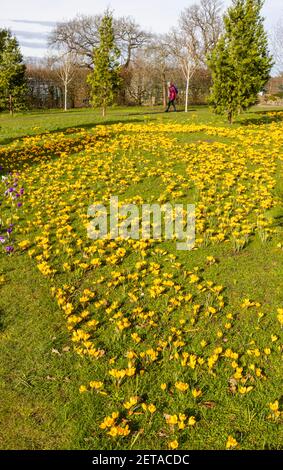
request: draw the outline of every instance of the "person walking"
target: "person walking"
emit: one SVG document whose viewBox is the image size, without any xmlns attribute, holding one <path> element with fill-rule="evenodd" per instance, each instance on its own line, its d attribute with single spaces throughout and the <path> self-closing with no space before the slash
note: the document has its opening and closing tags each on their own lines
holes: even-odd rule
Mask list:
<svg viewBox="0 0 283 470">
<path fill-rule="evenodd" d="M 178 91 L 176 87 L 172 81 L 170 83 L 169 81 L 168 94 L 168 101 L 167 110 L 166 108 L 165 112 L 169 112 L 171 105 L 173 106 L 175 112 L 177 111 L 176 109 L 175 102 L 177 95 Z"/>
</svg>

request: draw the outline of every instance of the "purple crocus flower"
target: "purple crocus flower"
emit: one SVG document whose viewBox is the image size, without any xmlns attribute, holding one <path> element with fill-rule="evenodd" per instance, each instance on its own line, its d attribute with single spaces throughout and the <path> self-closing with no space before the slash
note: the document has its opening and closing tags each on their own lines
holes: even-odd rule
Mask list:
<svg viewBox="0 0 283 470">
<path fill-rule="evenodd" d="M 3 236 L 0 236 L 0 243 L 4 244 L 6 240 L 5 239 Z"/>
<path fill-rule="evenodd" d="M 7 246 L 6 245 L 5 250 L 8 254 L 13 252 L 14 251 L 14 247 L 10 245 L 11 246 Z"/>
<path fill-rule="evenodd" d="M 19 201 L 17 204 L 17 207 L 21 207 L 22 205 L 21 201 L 20 203 Z"/>
</svg>

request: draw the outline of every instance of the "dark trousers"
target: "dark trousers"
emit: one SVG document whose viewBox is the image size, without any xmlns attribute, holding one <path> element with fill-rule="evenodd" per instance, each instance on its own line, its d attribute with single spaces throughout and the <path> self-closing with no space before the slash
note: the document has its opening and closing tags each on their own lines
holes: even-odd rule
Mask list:
<svg viewBox="0 0 283 470">
<path fill-rule="evenodd" d="M 173 106 L 174 110 L 175 111 L 176 111 L 175 100 L 169 100 L 168 103 L 166 111 L 169 111 L 171 105 Z"/>
</svg>

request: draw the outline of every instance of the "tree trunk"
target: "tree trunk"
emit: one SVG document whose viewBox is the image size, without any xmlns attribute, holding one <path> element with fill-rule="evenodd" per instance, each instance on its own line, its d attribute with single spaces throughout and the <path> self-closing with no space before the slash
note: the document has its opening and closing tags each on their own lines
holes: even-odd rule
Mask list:
<svg viewBox="0 0 283 470">
<path fill-rule="evenodd" d="M 129 66 L 131 61 L 132 49 L 130 45 L 129 45 L 127 49 L 127 57 L 126 61 L 124 65 L 124 67 L 126 70 Z"/>
<path fill-rule="evenodd" d="M 189 88 L 189 84 L 190 78 L 188 74 L 187 76 L 186 83 L 186 87 L 185 102 L 185 112 L 188 112 L 188 98 Z"/>
<path fill-rule="evenodd" d="M 9 96 L 9 109 L 10 115 L 13 115 L 13 101 L 11 93 Z"/>
<path fill-rule="evenodd" d="M 228 111 L 228 114 L 227 115 L 229 124 L 232 124 L 233 122 L 233 115 L 232 111 Z"/>
<path fill-rule="evenodd" d="M 105 117 L 106 115 L 106 106 L 103 106 L 102 109 L 102 116 Z"/>
<path fill-rule="evenodd" d="M 67 85 L 65 82 L 64 89 L 64 111 L 67 111 Z"/>
</svg>

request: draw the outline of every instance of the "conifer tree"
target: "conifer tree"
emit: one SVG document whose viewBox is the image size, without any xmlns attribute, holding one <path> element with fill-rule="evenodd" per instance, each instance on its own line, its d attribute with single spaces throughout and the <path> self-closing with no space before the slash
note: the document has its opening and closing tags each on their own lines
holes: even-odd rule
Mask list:
<svg viewBox="0 0 283 470">
<path fill-rule="evenodd" d="M 23 63 L 23 58 L 17 41 L 15 37 L 13 37 L 10 31 L 4 29 L 0 31 L 0 108 L 4 109 L 8 108 L 11 114 L 16 110 L 22 109 L 25 107 L 27 91 L 27 84 L 25 74 L 26 67 Z"/>
<path fill-rule="evenodd" d="M 261 15 L 261 9 L 265 0 L 232 0 L 233 3 L 224 17 L 225 30 L 208 60 L 208 64 L 212 72 L 213 84 L 210 99 L 210 103 L 217 114 L 226 114 L 229 122 L 232 123 L 234 116 L 256 103 L 258 94 L 264 87 L 269 78 L 270 71 L 273 63 L 268 51 L 268 42 Z"/>
<path fill-rule="evenodd" d="M 120 53 L 115 43 L 113 24 L 113 16 L 107 11 L 101 21 L 101 24 L 99 30 L 100 41 L 99 46 L 94 49 L 94 67 L 93 72 L 89 75 L 88 80 L 91 87 L 91 101 L 94 106 L 100 106 L 102 109 L 102 115 L 105 116 L 107 107 L 113 103 L 115 95 L 120 83 L 120 67 L 118 61 Z"/>
</svg>

